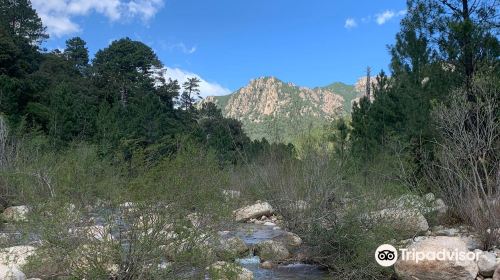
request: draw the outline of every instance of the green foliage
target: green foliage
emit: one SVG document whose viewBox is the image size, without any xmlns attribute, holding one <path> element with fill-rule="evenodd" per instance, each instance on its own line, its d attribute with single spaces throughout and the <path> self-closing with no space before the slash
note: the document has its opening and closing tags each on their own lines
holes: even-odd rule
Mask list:
<svg viewBox="0 0 500 280">
<path fill-rule="evenodd" d="M 380 210 L 381 202 L 396 198 L 409 191 L 395 175 L 399 174 L 398 161 L 394 158 L 386 158 L 369 167 L 368 178 L 364 177 L 349 154 L 343 165 L 338 164 L 340 155 L 314 146 L 312 147 L 303 147 L 300 160 L 292 157 L 279 156 L 275 153 L 270 154 L 256 162 L 236 169 L 231 176 L 233 188 L 242 192 L 242 199 L 251 202 L 259 199 L 269 201 L 278 213 L 283 216 L 287 230 L 298 234 L 308 246 L 308 261 L 322 264 L 331 271 L 334 278 L 351 279 L 388 279 L 391 275 L 393 270 L 380 267 L 373 259 L 373 253 L 380 244 L 393 243 L 392 239 L 398 239 L 404 230 L 393 224 L 382 223 L 376 224 L 368 224 L 361 218 L 373 211 Z M 368 186 L 364 183 L 364 179 L 369 182 Z M 343 127 L 341 122 L 335 125 Z"/>
<path fill-rule="evenodd" d="M 102 199 L 106 198 L 115 197 L 122 183 L 120 176 L 121 171 L 113 167 L 110 162 L 100 159 L 94 147 L 83 144 L 79 144 L 64 152 L 51 150 L 46 137 L 40 136 L 33 136 L 17 143 L 16 157 L 13 161 L 11 169 L 2 170 L 3 177 L 6 178 L 6 183 L 9 187 L 9 191 L 15 198 L 15 203 L 34 205 L 46 200 L 62 201 L 82 205 L 98 197 Z"/>
<path fill-rule="evenodd" d="M 35 46 L 5 29 L 0 29 L 0 62 L 0 112 L 6 114 L 10 124 L 14 128 L 20 126 L 24 119 L 29 130 L 41 131 L 48 136 L 53 146 L 61 148 L 75 141 L 87 141 L 97 145 L 101 155 L 112 157 L 118 155 L 130 161 L 133 154 L 149 164 L 175 152 L 178 148 L 177 142 L 183 137 L 217 150 L 220 162 L 234 162 L 249 142 L 243 133 L 239 122 L 220 117 L 213 121 L 197 121 L 197 111 L 193 105 L 199 95 L 199 79 L 193 78 L 183 85 L 185 98 L 180 98 L 190 110 L 182 110 L 175 107 L 181 88 L 176 80 L 165 80 L 160 74 L 162 65 L 151 48 L 140 42 L 126 38 L 114 41 L 106 48 L 97 52 L 92 64 L 88 64 L 89 56 L 85 41 L 78 37 L 67 40 L 64 52 L 40 53 Z"/>
<path fill-rule="evenodd" d="M 74 37 L 66 41 L 66 47 L 64 51 L 64 54 L 67 60 L 71 62 L 75 68 L 82 70 L 88 65 L 89 61 L 89 56 L 85 41 L 79 37 Z"/>
<path fill-rule="evenodd" d="M 219 191 L 223 187 L 224 181 L 223 171 L 218 167 L 216 158 L 213 152 L 203 150 L 195 144 L 191 144 L 185 143 L 175 157 L 162 159 L 157 165 L 146 172 L 144 177 L 136 181 L 132 181 L 130 185 L 130 192 L 135 198 L 146 199 L 153 197 L 163 197 L 162 201 L 180 202 L 179 196 L 184 196 L 195 195 L 200 198 L 205 195 L 208 198 L 221 195 Z M 192 200 L 186 199 L 187 205 L 183 205 L 184 210 L 193 207 L 197 207 L 193 202 L 198 201 L 202 202 L 204 199 L 196 200 Z M 204 193 L 193 194 L 202 185 L 204 186 L 203 190 L 210 193 Z"/>
<path fill-rule="evenodd" d="M 129 37 L 111 42 L 109 47 L 97 52 L 93 61 L 96 85 L 105 89 L 105 94 L 104 98 L 109 102 L 113 102 L 119 100 L 124 108 L 128 103 L 129 96 L 140 96 L 147 92 L 153 91 L 153 85 L 154 81 L 151 75 L 153 66 L 158 68 L 162 66 L 156 55 L 151 48 L 140 42 L 131 40 Z"/>
<path fill-rule="evenodd" d="M 243 131 L 241 123 L 237 120 L 224 118 L 221 112 L 214 103 L 204 103 L 198 114 L 198 123 L 205 136 L 207 146 L 215 150 L 220 162 L 228 162 L 235 163 L 243 157 L 243 151 L 250 145 L 250 140 Z"/>
<path fill-rule="evenodd" d="M 10 0 L 0 0 L 0 26 L 12 36 L 21 40 L 27 40 L 28 43 L 39 43 L 49 37 L 45 32 L 46 28 L 43 26 L 42 21 L 34 9 L 32 8 L 30 0 L 18 0 L 14 1 Z"/>
<path fill-rule="evenodd" d="M 183 91 L 179 102 L 180 106 L 186 110 L 191 110 L 194 108 L 194 104 L 196 100 L 201 99 L 199 85 L 201 81 L 196 77 L 190 77 L 192 78 L 188 78 L 186 82 L 184 82 L 182 86 L 184 90 Z"/>
<path fill-rule="evenodd" d="M 174 109 L 174 100 L 178 98 L 179 96 L 180 90 L 181 88 L 177 80 L 171 80 L 170 78 L 168 83 L 166 83 L 162 84 L 158 89 L 157 87 L 157 93 L 156 93 L 159 97 L 161 101 L 167 109 L 172 110 Z"/>
<path fill-rule="evenodd" d="M 357 153 L 362 162 L 373 159 L 376 154 L 385 151 L 388 143 L 401 142 L 405 148 L 404 153 L 410 154 L 410 163 L 417 165 L 415 176 L 421 177 L 427 160 L 432 160 L 435 147 L 433 143 L 437 136 L 435 129 L 430 124 L 432 120 L 431 113 L 433 104 L 450 100 L 452 90 L 465 84 L 470 86 L 471 78 L 484 67 L 498 73 L 498 38 L 492 38 L 495 29 L 487 23 L 495 12 L 496 7 L 488 7 L 488 1 L 474 1 L 474 8 L 468 9 L 471 1 L 453 2 L 435 0 L 431 1 L 408 1 L 408 13 L 401 23 L 401 30 L 396 36 L 396 42 L 390 49 L 392 57 L 391 65 L 392 77 L 388 78 L 383 72 L 379 76 L 374 101 L 362 100 L 353 110 L 352 118 L 353 134 L 353 152 Z M 469 98 L 472 102 L 476 98 L 470 94 Z"/>
<path fill-rule="evenodd" d="M 183 278 L 192 279 L 192 274 L 183 275 L 195 268 L 203 269 L 215 261 L 215 252 L 211 246 L 221 218 L 229 216 L 230 212 L 223 202 L 222 190 L 227 186 L 227 172 L 219 168 L 217 159 L 214 154 L 197 145 L 184 144 L 175 157 L 165 158 L 151 168 L 132 167 L 135 172 L 130 172 L 130 165 L 125 161 L 117 159 L 113 161 L 101 158 L 96 147 L 83 143 L 76 143 L 62 150 L 52 150 L 46 136 L 34 136 L 17 142 L 15 156 L 9 159 L 9 164 L 0 171 L 3 194 L 10 194 L 9 201 L 16 204 L 26 204 L 31 206 L 29 222 L 19 227 L 20 231 L 36 235 L 44 241 L 38 248 L 38 255 L 23 270 L 30 276 L 51 279 L 61 276 L 80 278 L 104 279 L 110 276 L 131 279 L 178 279 Z M 122 206 L 124 201 L 135 201 L 128 206 Z M 167 262 L 172 262 L 165 268 L 161 268 Z"/>
</svg>

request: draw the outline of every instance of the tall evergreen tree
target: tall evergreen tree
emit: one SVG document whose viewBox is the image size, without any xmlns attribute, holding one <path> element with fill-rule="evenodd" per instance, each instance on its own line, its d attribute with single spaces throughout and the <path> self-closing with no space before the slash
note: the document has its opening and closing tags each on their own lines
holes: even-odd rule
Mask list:
<svg viewBox="0 0 500 280">
<path fill-rule="evenodd" d="M 139 41 L 134 41 L 129 38 L 125 38 L 119 40 L 113 41 L 110 46 L 97 52 L 93 61 L 93 65 L 97 87 L 106 88 L 106 99 L 111 102 L 115 100 L 119 100 L 123 107 L 126 107 L 131 94 L 136 94 L 153 91 L 154 85 L 154 80 L 152 76 L 152 71 L 154 67 L 159 68 L 162 66 L 156 55 L 151 48 Z"/>
<path fill-rule="evenodd" d="M 495 62 L 500 54 L 500 50 L 497 37 L 500 26 L 500 19 L 498 15 L 498 0 L 408 0 L 408 13 L 402 23 L 403 28 L 410 26 L 420 35 L 428 41 L 428 45 L 433 54 L 447 67 L 451 67 L 462 75 L 466 83 L 470 82 L 476 72 L 485 64 L 490 65 Z"/>
<path fill-rule="evenodd" d="M 75 68 L 79 69 L 81 71 L 88 66 L 89 60 L 89 56 L 85 41 L 79 37 L 74 37 L 66 41 L 66 47 L 64 51 L 64 55 L 68 61 L 69 61 L 73 64 Z"/>
<path fill-rule="evenodd" d="M 40 18 L 32 7 L 30 0 L 0 0 L 0 23 L 3 29 L 4 27 L 12 35 L 19 38 L 25 39 L 33 45 L 37 44 L 48 38 L 45 28 Z"/>
<path fill-rule="evenodd" d="M 21 120 L 27 105 L 32 99 L 35 93 L 34 86 L 34 82 L 28 76 L 37 70 L 42 59 L 42 55 L 39 53 L 37 44 L 44 40 L 47 36 L 41 20 L 31 6 L 31 2 L 26 0 L 0 0 L 0 113 L 8 114 L 8 119 L 15 122 Z"/>
<path fill-rule="evenodd" d="M 195 103 L 197 99 L 201 99 L 199 85 L 201 81 L 196 77 L 192 77 L 187 79 L 187 81 L 183 83 L 183 92 L 181 96 L 180 103 L 182 108 L 186 110 L 190 110 L 194 107 L 194 103 Z"/>
<path fill-rule="evenodd" d="M 178 98 L 179 96 L 180 90 L 181 88 L 177 80 L 175 80 L 169 79 L 168 83 L 164 83 L 159 87 L 157 88 L 156 92 L 159 97 L 161 101 L 169 110 L 173 110 L 174 106 L 174 100 Z"/>
</svg>

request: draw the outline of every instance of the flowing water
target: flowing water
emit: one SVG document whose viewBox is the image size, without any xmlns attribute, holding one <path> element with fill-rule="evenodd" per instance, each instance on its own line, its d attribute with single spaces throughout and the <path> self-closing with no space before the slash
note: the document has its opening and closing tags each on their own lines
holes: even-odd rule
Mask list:
<svg viewBox="0 0 500 280">
<path fill-rule="evenodd" d="M 265 280 L 269 279 L 286 280 L 297 280 L 301 279 L 310 280 L 315 280 L 332 279 L 328 275 L 327 271 L 323 270 L 318 266 L 309 264 L 296 263 L 277 265 L 271 269 L 264 269 L 260 267 L 260 258 L 251 253 L 246 257 L 237 260 L 237 263 L 253 272 L 254 280 Z M 285 231 L 274 226 L 252 224 L 246 223 L 244 224 L 237 224 L 232 230 L 221 233 L 222 237 L 231 237 L 235 236 L 240 238 L 250 247 L 251 247 L 263 241 L 275 238 L 285 233 Z M 8 227 L 3 227 L 0 231 L 0 243 L 7 244 L 11 246 L 25 244 L 27 238 L 14 228 Z M 40 239 L 36 236 L 29 235 L 29 243 L 34 243 Z M 105 221 L 98 218 L 94 220 L 97 224 L 105 224 Z M 123 223 L 119 218 L 116 222 L 119 227 L 125 227 Z"/>
<path fill-rule="evenodd" d="M 250 255 L 247 257 L 236 260 L 240 265 L 252 271 L 255 280 L 265 280 L 269 279 L 288 280 L 297 280 L 301 279 L 310 280 L 316 280 L 331 279 L 326 271 L 315 265 L 296 263 L 284 265 L 278 265 L 271 269 L 264 269 L 260 267 L 260 260 L 258 256 Z M 272 239 L 279 236 L 285 232 L 272 226 L 249 224 L 239 224 L 235 230 L 226 233 L 226 236 L 236 236 L 240 238 L 249 246 L 251 246 L 263 241 Z"/>
</svg>

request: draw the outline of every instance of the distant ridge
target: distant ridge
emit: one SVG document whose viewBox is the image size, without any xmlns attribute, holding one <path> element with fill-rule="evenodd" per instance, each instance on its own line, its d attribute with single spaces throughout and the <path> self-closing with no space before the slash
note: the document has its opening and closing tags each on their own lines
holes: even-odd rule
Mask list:
<svg viewBox="0 0 500 280">
<path fill-rule="evenodd" d="M 222 111 L 224 116 L 240 120 L 247 134 L 253 139 L 260 139 L 264 137 L 272 142 L 291 142 L 309 129 L 323 125 L 342 115 L 350 113 L 352 100 L 360 95 L 355 86 L 337 82 L 324 87 L 317 87 L 312 89 L 298 86 L 292 83 L 286 83 L 274 77 L 260 77 L 249 82 L 249 84 L 226 96 L 209 96 L 201 102 L 214 102 Z"/>
</svg>

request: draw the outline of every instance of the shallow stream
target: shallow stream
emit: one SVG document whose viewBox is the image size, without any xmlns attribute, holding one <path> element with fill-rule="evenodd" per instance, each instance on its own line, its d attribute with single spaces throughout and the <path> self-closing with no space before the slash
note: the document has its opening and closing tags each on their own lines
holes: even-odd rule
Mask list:
<svg viewBox="0 0 500 280">
<path fill-rule="evenodd" d="M 315 265 L 296 263 L 284 265 L 278 265 L 271 269 L 264 269 L 260 267 L 260 260 L 258 256 L 249 255 L 248 257 L 236 260 L 240 265 L 252 271 L 254 275 L 254 280 L 264 280 L 271 279 L 286 280 L 284 279 L 293 280 L 303 279 L 310 280 L 318 280 L 331 279 L 326 271 Z M 284 233 L 284 231 L 280 229 L 274 229 L 274 226 L 250 224 L 239 224 L 236 229 L 226 234 L 229 236 L 236 236 L 240 238 L 249 246 L 251 246 L 263 241 L 272 239 Z"/>
</svg>

